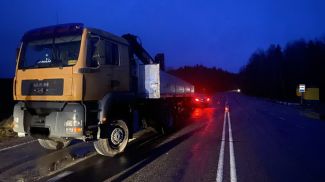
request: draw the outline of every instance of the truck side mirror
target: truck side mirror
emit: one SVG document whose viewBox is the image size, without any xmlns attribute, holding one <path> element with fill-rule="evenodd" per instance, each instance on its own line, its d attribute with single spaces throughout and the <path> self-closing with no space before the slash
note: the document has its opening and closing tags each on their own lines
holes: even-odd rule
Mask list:
<svg viewBox="0 0 325 182">
<path fill-rule="evenodd" d="M 101 40 L 99 40 L 95 43 L 94 47 L 94 51 L 93 54 L 91 58 L 92 58 L 92 62 L 94 62 L 99 66 L 103 61 L 104 58 L 105 60 L 105 41 Z"/>
<path fill-rule="evenodd" d="M 103 57 L 99 54 L 94 54 L 91 59 L 91 67 L 99 67 L 100 65 L 100 59 Z"/>
</svg>

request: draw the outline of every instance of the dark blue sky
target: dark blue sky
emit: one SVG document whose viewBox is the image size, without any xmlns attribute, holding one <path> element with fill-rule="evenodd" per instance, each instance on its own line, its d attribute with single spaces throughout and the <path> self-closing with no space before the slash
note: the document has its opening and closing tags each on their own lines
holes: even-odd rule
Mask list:
<svg viewBox="0 0 325 182">
<path fill-rule="evenodd" d="M 118 0 L 94 0 L 90 1 L 82 0 L 1 0 L 0 5 L 0 64 L 1 68 L 0 77 L 12 77 L 15 69 L 15 49 L 19 44 L 20 38 L 25 31 L 33 28 L 55 24 L 59 23 L 82 22 L 89 26 L 103 29 L 118 35 L 129 32 L 140 36 L 145 48 L 153 55 L 159 52 L 165 52 L 167 67 L 176 67 L 187 65 L 203 64 L 207 66 L 215 66 L 237 73 L 241 67 L 246 64 L 251 54 L 258 48 L 266 48 L 273 43 L 283 45 L 290 41 L 302 38 L 311 39 L 325 36 L 325 1 L 303 0 L 208 0 Z"/>
</svg>

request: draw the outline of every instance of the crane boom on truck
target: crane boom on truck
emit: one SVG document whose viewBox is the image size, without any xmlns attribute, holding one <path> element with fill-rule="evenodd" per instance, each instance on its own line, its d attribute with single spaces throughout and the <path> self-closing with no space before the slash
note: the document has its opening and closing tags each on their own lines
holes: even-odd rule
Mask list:
<svg viewBox="0 0 325 182">
<path fill-rule="evenodd" d="M 14 108 L 14 129 L 20 137 L 31 136 L 37 139 L 42 147 L 49 149 L 60 149 L 65 147 L 74 139 L 86 141 L 94 141 L 94 147 L 99 154 L 113 156 L 123 151 L 133 133 L 149 125 L 159 129 L 169 129 L 173 127 L 176 115 L 185 113 L 190 106 L 192 94 L 194 93 L 194 87 L 186 82 L 159 69 L 159 61 L 153 59 L 137 40 L 135 35 L 127 34 L 121 37 L 99 29 L 86 27 L 80 23 L 72 23 L 45 27 L 31 30 L 25 33 L 21 40 L 21 45 L 17 57 L 17 63 L 14 81 L 13 97 L 17 102 Z"/>
</svg>

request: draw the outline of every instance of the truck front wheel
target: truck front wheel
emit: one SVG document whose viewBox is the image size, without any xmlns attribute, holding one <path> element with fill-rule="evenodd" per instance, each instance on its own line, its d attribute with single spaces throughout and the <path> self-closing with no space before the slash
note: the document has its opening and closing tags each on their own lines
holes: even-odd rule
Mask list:
<svg viewBox="0 0 325 182">
<path fill-rule="evenodd" d="M 94 147 L 99 154 L 112 157 L 124 151 L 125 148 L 128 142 L 128 138 L 129 134 L 128 128 L 124 121 L 120 120 L 117 121 L 113 122 L 112 122 L 108 128 L 108 138 L 102 139 L 98 139 L 98 140 L 94 142 Z M 106 131 L 101 131 L 104 132 Z"/>
<path fill-rule="evenodd" d="M 53 150 L 57 150 L 67 147 L 69 145 L 71 141 L 70 140 L 60 141 L 51 140 L 45 139 L 38 139 L 39 144 L 44 148 L 46 149 Z"/>
</svg>

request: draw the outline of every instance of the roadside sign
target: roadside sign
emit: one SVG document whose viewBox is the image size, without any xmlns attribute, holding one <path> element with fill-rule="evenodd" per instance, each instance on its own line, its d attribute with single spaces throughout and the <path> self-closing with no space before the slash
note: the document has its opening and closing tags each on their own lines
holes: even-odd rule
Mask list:
<svg viewBox="0 0 325 182">
<path fill-rule="evenodd" d="M 300 93 L 304 93 L 305 91 L 305 84 L 299 84 L 299 91 Z"/>
</svg>

